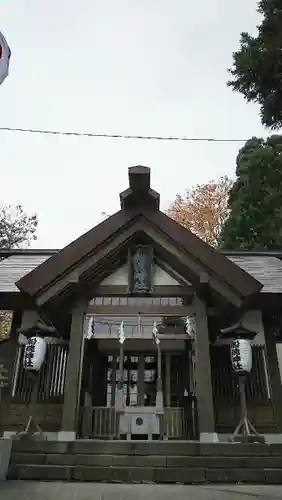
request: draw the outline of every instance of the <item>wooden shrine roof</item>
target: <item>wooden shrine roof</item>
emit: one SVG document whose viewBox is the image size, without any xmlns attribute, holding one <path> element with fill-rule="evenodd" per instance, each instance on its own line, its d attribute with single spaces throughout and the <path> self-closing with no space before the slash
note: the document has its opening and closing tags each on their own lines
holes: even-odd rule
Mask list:
<svg viewBox="0 0 282 500">
<path fill-rule="evenodd" d="M 230 293 L 240 301 L 259 292 L 263 284 L 226 256 L 207 244 L 159 210 L 159 194 L 150 187 L 150 171 L 148 167 L 137 166 L 129 168 L 129 188 L 120 194 L 121 210 L 116 213 L 44 261 L 22 277 L 16 283 L 19 289 L 33 297 L 37 297 L 48 289 L 49 298 L 54 294 L 61 292 L 69 279 L 69 284 L 81 279 L 89 282 L 108 266 L 110 258 L 126 247 L 137 234 L 142 234 L 149 238 L 159 249 L 165 253 L 168 259 L 174 260 L 175 265 L 181 265 L 184 271 L 191 271 L 199 282 L 204 274 L 210 281 L 211 285 L 230 297 Z"/>
<path fill-rule="evenodd" d="M 274 254 L 271 252 L 258 252 L 254 254 L 251 252 L 243 252 L 220 252 L 225 255 L 238 266 L 249 274 L 263 285 L 262 293 L 282 293 L 282 255 Z M 0 292 L 20 292 L 15 283 L 32 271 L 39 265 L 58 252 L 59 250 L 42 249 L 36 250 L 27 249 L 20 251 L 16 250 L 0 251 Z"/>
</svg>

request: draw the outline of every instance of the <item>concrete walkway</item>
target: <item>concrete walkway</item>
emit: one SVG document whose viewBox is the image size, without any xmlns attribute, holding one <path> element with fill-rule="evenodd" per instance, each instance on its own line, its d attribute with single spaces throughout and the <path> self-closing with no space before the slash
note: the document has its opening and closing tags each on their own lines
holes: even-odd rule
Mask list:
<svg viewBox="0 0 282 500">
<path fill-rule="evenodd" d="M 173 500 L 206 500 L 271 500 L 282 499 L 282 490 L 281 486 L 191 486 L 172 485 L 167 486 L 157 485 L 131 485 L 109 484 L 85 483 L 37 482 L 15 481 L 8 481 L 0 484 L 0 498 L 4 500 L 96 500 Z"/>
</svg>

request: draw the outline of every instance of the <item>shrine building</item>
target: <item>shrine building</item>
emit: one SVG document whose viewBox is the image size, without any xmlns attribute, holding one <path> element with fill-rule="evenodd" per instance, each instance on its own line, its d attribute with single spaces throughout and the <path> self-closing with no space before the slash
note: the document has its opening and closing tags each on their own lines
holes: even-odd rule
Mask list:
<svg viewBox="0 0 282 500">
<path fill-rule="evenodd" d="M 45 359 L 39 373 L 33 412 L 40 427 L 47 439 L 67 441 L 78 439 L 148 439 L 224 441 L 232 434 L 240 418 L 238 383 L 230 362 L 230 340 L 221 333 L 236 323 L 252 335 L 253 367 L 247 379 L 246 395 L 250 421 L 269 443 L 282 439 L 282 393 L 279 367 L 282 317 L 282 252 L 223 252 L 213 248 L 159 210 L 160 195 L 150 187 L 150 168 L 138 166 L 129 168 L 129 187 L 120 194 L 120 210 L 61 250 L 0 250 L 0 310 L 13 312 L 9 338 L 0 342 L 0 365 L 7 376 L 2 386 L 1 425 L 4 435 L 16 433 L 25 426 L 30 411 L 31 383 L 22 363 L 29 330 L 34 331 L 43 324 L 54 333 L 44 335 L 47 346 Z M 195 327 L 189 330 L 192 317 Z"/>
</svg>

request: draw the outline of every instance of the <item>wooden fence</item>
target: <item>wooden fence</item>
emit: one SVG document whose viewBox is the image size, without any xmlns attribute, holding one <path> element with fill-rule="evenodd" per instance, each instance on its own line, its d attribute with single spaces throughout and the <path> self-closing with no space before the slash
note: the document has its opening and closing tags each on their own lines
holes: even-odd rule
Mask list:
<svg viewBox="0 0 282 500">
<path fill-rule="evenodd" d="M 217 430 L 219 432 L 232 432 L 240 420 L 240 401 L 238 380 L 237 376 L 233 372 L 230 360 L 230 347 L 227 345 L 211 346 L 211 363 L 215 414 Z M 252 370 L 247 379 L 246 390 L 246 395 L 250 419 L 261 432 L 271 432 L 276 425 L 271 397 L 271 390 L 268 377 L 265 349 L 264 345 L 255 345 L 252 347 L 253 359 L 253 365 Z"/>
<path fill-rule="evenodd" d="M 40 371 L 37 398 L 37 404 L 62 404 L 63 402 L 68 350 L 68 344 L 64 342 L 60 343 L 47 343 L 47 354 L 42 368 Z M 31 392 L 31 383 L 27 373 L 23 368 L 23 358 L 24 346 L 20 345 L 19 347 L 15 369 L 15 372 L 12 391 L 12 403 L 27 404 L 30 402 Z"/>
<path fill-rule="evenodd" d="M 119 435 L 119 416 L 114 407 L 97 407 L 85 406 L 82 410 L 83 414 L 82 419 L 82 437 L 86 438 L 107 439 L 118 439 Z M 165 434 L 168 439 L 181 439 L 185 438 L 185 429 L 184 412 L 183 408 L 173 408 L 169 407 L 164 409 L 164 418 Z"/>
</svg>

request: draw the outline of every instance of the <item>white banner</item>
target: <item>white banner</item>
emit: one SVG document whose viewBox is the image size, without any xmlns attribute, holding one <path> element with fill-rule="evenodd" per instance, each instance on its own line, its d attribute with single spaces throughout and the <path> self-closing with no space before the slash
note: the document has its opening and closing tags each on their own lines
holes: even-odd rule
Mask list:
<svg viewBox="0 0 282 500">
<path fill-rule="evenodd" d="M 11 51 L 7 42 L 3 34 L 0 31 L 0 85 L 2 84 L 7 77 L 9 73 L 9 66 L 11 54 Z"/>
<path fill-rule="evenodd" d="M 94 338 L 95 334 L 95 323 L 94 316 L 90 314 L 86 314 L 84 320 L 84 338 L 90 340 L 88 339 Z"/>
</svg>

